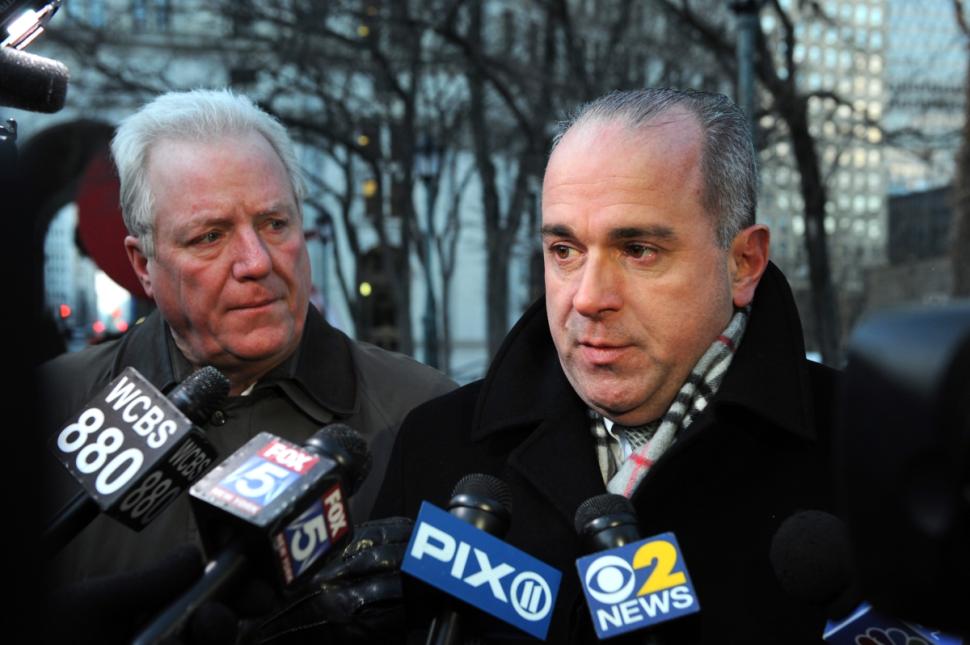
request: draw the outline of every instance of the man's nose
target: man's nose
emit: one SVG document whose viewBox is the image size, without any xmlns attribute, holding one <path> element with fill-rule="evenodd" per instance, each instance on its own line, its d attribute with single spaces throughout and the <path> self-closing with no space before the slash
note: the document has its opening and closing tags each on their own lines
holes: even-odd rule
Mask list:
<svg viewBox="0 0 970 645">
<path fill-rule="evenodd" d="M 272 259 L 266 244 L 257 231 L 251 228 L 243 228 L 237 232 L 234 240 L 233 275 L 238 280 L 259 279 L 268 275 L 272 267 Z"/>
<path fill-rule="evenodd" d="M 599 317 L 611 311 L 618 311 L 622 306 L 622 281 L 621 268 L 606 255 L 595 253 L 591 253 L 582 269 L 581 275 L 573 297 L 573 307 L 576 312 L 587 317 Z"/>
</svg>

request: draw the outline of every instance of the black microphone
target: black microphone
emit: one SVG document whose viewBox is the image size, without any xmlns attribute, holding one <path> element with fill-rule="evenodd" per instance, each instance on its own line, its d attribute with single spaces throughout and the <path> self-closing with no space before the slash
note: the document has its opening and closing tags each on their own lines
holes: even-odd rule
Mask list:
<svg viewBox="0 0 970 645">
<path fill-rule="evenodd" d="M 824 511 L 808 510 L 796 513 L 784 520 L 773 537 L 770 546 L 769 558 L 777 580 L 782 589 L 792 597 L 824 610 L 828 617 L 838 619 L 848 615 L 863 599 L 852 565 L 847 529 L 840 519 Z"/>
<path fill-rule="evenodd" d="M 84 488 L 51 521 L 41 537 L 42 552 L 49 556 L 60 550 L 87 526 L 99 513 L 104 512 L 136 531 L 143 529 L 190 485 L 206 471 L 216 458 L 216 451 L 195 425 L 203 425 L 229 394 L 229 380 L 214 367 L 207 366 L 193 373 L 166 397 L 133 368 L 128 368 L 87 404 L 74 423 L 68 425 L 50 441 L 50 449 Z"/>
<path fill-rule="evenodd" d="M 51 113 L 59 111 L 64 105 L 66 97 L 69 77 L 69 71 L 65 65 L 54 60 L 7 47 L 0 47 L 0 105 L 36 112 Z"/>
<path fill-rule="evenodd" d="M 574 521 L 575 530 L 582 540 L 587 553 L 620 547 L 641 539 L 635 509 L 629 499 L 621 495 L 606 493 L 587 499 L 577 509 Z"/>
<path fill-rule="evenodd" d="M 364 439 L 356 431 L 343 424 L 332 424 L 320 430 L 300 447 L 265 432 L 260 433 L 210 472 L 190 490 L 191 500 L 205 551 L 211 558 L 201 579 L 159 615 L 133 642 L 154 643 L 172 634 L 183 620 L 245 571 L 251 571 L 261 578 L 273 579 L 283 589 L 305 578 L 325 561 L 324 555 L 348 540 L 353 534 L 347 499 L 358 489 L 370 470 L 371 458 Z"/>
<path fill-rule="evenodd" d="M 909 638 L 909 642 L 955 643 L 959 641 L 949 636 L 915 623 L 900 620 L 873 608 L 866 602 L 853 561 L 847 527 L 840 519 L 826 512 L 811 510 L 795 513 L 782 523 L 772 539 L 769 556 L 777 580 L 784 591 L 792 597 L 822 609 L 833 621 L 828 624 L 823 635 L 824 641 L 836 645 L 859 643 L 857 637 L 864 637 L 874 642 L 881 637 L 896 641 L 888 635 L 893 632 L 897 637 Z"/>
<path fill-rule="evenodd" d="M 455 486 L 447 509 L 451 515 L 466 522 L 487 533 L 500 538 L 509 530 L 510 518 L 511 495 L 506 484 L 498 478 L 484 474 L 470 474 L 462 478 Z M 431 624 L 426 643 L 430 645 L 454 645 L 463 642 L 460 615 L 455 609 L 448 608 L 441 611 Z"/>
</svg>

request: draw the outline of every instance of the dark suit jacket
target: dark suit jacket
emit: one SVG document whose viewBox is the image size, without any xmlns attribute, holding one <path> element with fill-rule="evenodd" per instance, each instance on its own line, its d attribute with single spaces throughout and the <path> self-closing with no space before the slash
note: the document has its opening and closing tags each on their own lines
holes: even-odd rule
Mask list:
<svg viewBox="0 0 970 645">
<path fill-rule="evenodd" d="M 665 643 L 819 643 L 825 619 L 819 611 L 786 598 L 776 583 L 768 559 L 770 540 L 782 521 L 797 510 L 830 507 L 825 440 L 833 406 L 834 372 L 805 360 L 801 328 L 791 293 L 781 273 L 772 264 L 759 284 L 745 336 L 713 402 L 652 468 L 633 497 L 643 537 L 672 530 L 679 542 L 702 609 L 699 613 L 651 629 Z M 542 300 L 531 307 L 508 335 L 486 378 L 416 408 L 403 423 L 373 515 L 415 515 L 423 499 L 445 508 L 454 484 L 466 473 L 483 472 L 503 479 L 512 489 L 512 524 L 505 540 L 562 571 L 563 580 L 548 639 L 555 643 L 596 641 L 576 572 L 575 559 L 584 554 L 572 524 L 579 503 L 606 490 L 597 465 L 587 409 L 564 378 L 550 334 Z M 410 619 L 419 624 L 439 603 L 428 599 L 420 585 L 408 583 Z M 487 640 L 499 640 L 515 631 L 485 617 L 478 626 Z M 630 640 L 641 641 L 645 631 Z"/>
<path fill-rule="evenodd" d="M 400 421 L 416 404 L 453 389 L 454 384 L 443 375 L 407 357 L 352 340 L 326 323 L 314 307 L 310 307 L 298 352 L 259 381 L 249 396 L 230 397 L 203 429 L 223 460 L 262 430 L 300 444 L 324 425 L 340 420 L 364 435 L 373 459 L 372 473 L 351 500 L 352 517 L 357 523 L 367 519 Z M 45 437 L 53 436 L 82 410 L 85 403 L 125 368 L 132 366 L 163 392 L 167 392 L 191 373 L 191 368 L 174 347 L 169 330 L 157 310 L 118 340 L 59 357 L 41 366 L 37 374 Z M 57 586 L 91 577 L 150 567 L 179 544 L 198 541 L 198 533 L 186 494 L 182 495 L 138 534 L 105 515 L 97 517 L 51 564 L 52 582 Z M 52 517 L 80 488 L 62 465 L 51 458 L 44 462 L 45 518 Z"/>
</svg>

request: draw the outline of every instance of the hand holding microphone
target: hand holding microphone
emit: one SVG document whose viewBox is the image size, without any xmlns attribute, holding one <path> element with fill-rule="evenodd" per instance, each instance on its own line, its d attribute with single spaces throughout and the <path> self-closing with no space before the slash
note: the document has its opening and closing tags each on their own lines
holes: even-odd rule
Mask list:
<svg viewBox="0 0 970 645">
<path fill-rule="evenodd" d="M 364 523 L 355 527 L 352 541 L 329 559 L 306 586 L 304 591 L 284 608 L 259 624 L 255 631 L 255 642 L 277 644 L 305 642 L 309 640 L 344 642 L 391 642 L 403 636 L 405 625 L 405 618 L 400 568 L 413 525 L 409 518 L 393 517 Z"/>
<path fill-rule="evenodd" d="M 324 555 L 334 548 L 342 546 L 352 536 L 347 498 L 355 492 L 369 471 L 370 457 L 363 437 L 345 425 L 333 424 L 322 429 L 300 447 L 267 433 L 260 433 L 214 469 L 191 489 L 191 496 L 201 537 L 207 553 L 212 558 L 203 577 L 185 594 L 172 604 L 136 639 L 136 643 L 153 643 L 173 633 L 179 625 L 233 581 L 248 573 L 284 589 L 306 578 L 324 562 Z"/>
</svg>

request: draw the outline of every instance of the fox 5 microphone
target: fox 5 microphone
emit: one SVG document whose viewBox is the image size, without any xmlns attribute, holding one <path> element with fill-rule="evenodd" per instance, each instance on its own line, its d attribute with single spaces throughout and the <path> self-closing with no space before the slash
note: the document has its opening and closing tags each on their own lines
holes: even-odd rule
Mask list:
<svg viewBox="0 0 970 645">
<path fill-rule="evenodd" d="M 840 519 L 824 511 L 809 510 L 796 513 L 786 519 L 773 536 L 770 549 L 770 560 L 777 580 L 784 591 L 792 597 L 822 609 L 830 619 L 824 631 L 823 640 L 833 645 L 855 645 L 859 643 L 904 642 L 910 645 L 960 645 L 960 639 L 912 622 L 900 621 L 883 613 L 862 601 L 863 595 L 852 563 L 847 528 Z"/>
<path fill-rule="evenodd" d="M 620 495 L 604 494 L 588 499 L 580 505 L 575 516 L 575 527 L 585 546 L 595 553 L 577 560 L 576 565 L 597 636 L 600 640 L 647 627 L 700 611 L 700 606 L 674 533 L 668 532 L 640 540 L 635 509 L 628 499 Z"/>
<path fill-rule="evenodd" d="M 507 486 L 499 479 L 483 474 L 471 474 L 458 481 L 446 512 L 426 502 L 422 503 L 402 565 L 402 571 L 539 639 L 544 639 L 548 631 L 561 578 L 560 572 L 494 536 L 506 533 L 510 521 Z M 438 644 L 462 642 L 460 615 L 455 611 L 445 610 L 433 621 L 427 642 Z"/>
<path fill-rule="evenodd" d="M 216 451 L 195 425 L 203 425 L 229 393 L 229 380 L 214 367 L 205 367 L 192 374 L 166 397 L 134 369 L 129 367 L 99 393 L 78 416 L 49 442 L 50 450 L 84 488 L 55 517 L 42 535 L 42 550 L 49 555 L 57 553 L 102 511 L 136 531 L 146 526 L 208 468 L 216 457 Z"/>
<path fill-rule="evenodd" d="M 135 639 L 134 643 L 154 643 L 173 633 L 180 623 L 246 569 L 285 588 L 304 578 L 324 561 L 323 555 L 353 536 L 348 499 L 359 487 L 370 470 L 371 458 L 364 439 L 356 431 L 343 424 L 331 424 L 318 431 L 300 447 L 263 431 L 211 471 L 190 490 L 191 500 L 205 551 L 211 559 L 202 578 L 186 593 L 164 611 Z"/>
</svg>

